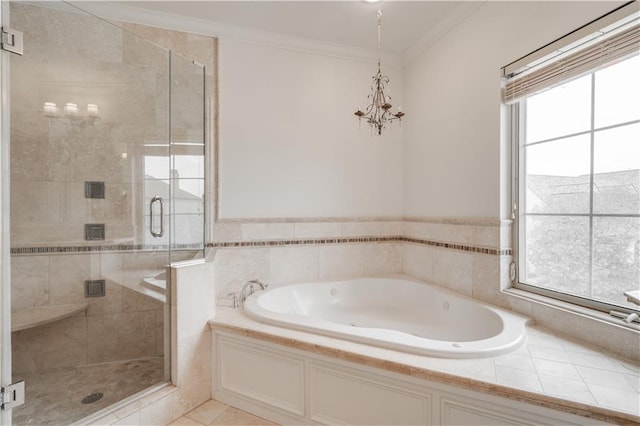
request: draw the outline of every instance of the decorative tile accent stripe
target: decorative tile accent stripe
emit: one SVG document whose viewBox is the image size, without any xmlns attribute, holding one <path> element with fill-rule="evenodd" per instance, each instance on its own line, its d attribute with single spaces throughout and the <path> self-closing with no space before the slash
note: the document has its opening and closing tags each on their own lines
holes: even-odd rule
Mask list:
<svg viewBox="0 0 640 426">
<path fill-rule="evenodd" d="M 237 248 L 260 247 L 281 247 L 286 246 L 340 244 L 359 243 L 405 242 L 474 253 L 479 253 L 491 255 L 512 255 L 512 249 L 500 249 L 472 246 L 460 244 L 397 236 L 376 236 L 374 237 L 354 237 L 332 238 L 274 240 L 237 241 L 206 243 L 205 248 Z M 169 246 L 165 244 L 159 245 L 123 245 L 62 246 L 36 247 L 29 247 L 11 248 L 11 255 L 41 254 L 82 253 L 123 251 L 141 251 L 168 250 Z M 202 245 L 190 244 L 182 244 L 171 247 L 172 250 L 182 250 L 189 249 L 194 250 L 201 249 Z"/>
<path fill-rule="evenodd" d="M 388 242 L 399 241 L 401 237 L 392 236 L 388 237 L 356 237 L 334 238 L 308 239 L 280 240 L 264 240 L 246 241 L 224 242 L 207 243 L 206 248 L 227 248 L 232 247 L 236 248 L 245 247 L 269 247 L 280 246 L 303 245 L 341 244 L 346 243 Z"/>
<path fill-rule="evenodd" d="M 397 236 L 389 236 L 387 237 L 356 237 L 338 238 L 306 239 L 282 240 L 267 240 L 245 241 L 222 242 L 208 243 L 204 246 L 208 248 L 236 248 L 259 247 L 273 247 L 284 246 L 307 245 L 338 244 L 353 243 L 388 242 L 406 242 L 469 252 L 493 255 L 512 255 L 512 249 L 498 249 L 482 247 L 477 247 L 460 244 L 450 243 Z"/>
<path fill-rule="evenodd" d="M 173 250 L 179 250 L 190 249 L 194 250 L 203 248 L 201 244 L 178 244 L 171 247 L 165 244 L 153 245 L 149 245 L 139 244 L 135 245 L 131 244 L 119 244 L 115 245 L 100 245 L 78 246 L 53 246 L 25 247 L 11 248 L 11 255 L 38 254 L 48 254 L 71 253 L 105 252 L 120 251 L 143 251 L 166 250 L 170 248 Z"/>
<path fill-rule="evenodd" d="M 481 247 L 476 247 L 453 243 L 447 243 L 435 241 L 420 239 L 401 237 L 401 240 L 405 242 L 415 243 L 425 245 L 463 251 L 471 252 L 494 255 L 512 255 L 512 249 L 500 249 Z"/>
</svg>

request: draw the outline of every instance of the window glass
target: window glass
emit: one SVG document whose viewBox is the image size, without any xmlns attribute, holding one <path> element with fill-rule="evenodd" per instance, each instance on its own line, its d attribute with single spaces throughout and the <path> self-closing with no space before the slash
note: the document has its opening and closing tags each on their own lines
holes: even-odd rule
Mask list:
<svg viewBox="0 0 640 426">
<path fill-rule="evenodd" d="M 588 299 L 587 307 L 603 301 L 608 309 L 618 307 L 638 309 L 627 301 L 623 292 L 640 289 L 640 91 L 640 57 L 636 56 L 613 64 L 601 70 L 520 101 L 520 134 L 523 139 L 519 141 L 519 228 L 519 282 L 539 288 Z"/>
<path fill-rule="evenodd" d="M 173 166 L 174 174 L 176 173 L 181 178 L 202 178 L 201 174 L 205 167 L 204 164 L 204 159 L 202 155 L 186 155 L 181 153 L 180 155 L 174 155 L 173 160 Z M 195 146 L 194 148 L 199 148 L 202 152 L 202 147 Z"/>
<path fill-rule="evenodd" d="M 625 305 L 626 298 L 623 294 L 625 290 L 640 289 L 640 217 L 595 217 L 593 223 L 593 292 L 592 297 L 599 300 L 612 302 Z"/>
<path fill-rule="evenodd" d="M 589 130 L 591 121 L 591 81 L 590 76 L 586 76 L 533 96 L 527 99 L 527 110 L 526 143 L 531 143 Z"/>
<path fill-rule="evenodd" d="M 589 194 L 590 176 L 590 135 L 581 135 L 533 145 L 527 148 L 526 159 L 526 189 L 527 193 L 526 208 L 527 213 L 587 213 L 589 209 L 590 198 Z"/>
<path fill-rule="evenodd" d="M 636 56 L 627 60 L 608 67 L 595 73 L 595 127 L 600 128 L 634 120 L 640 119 L 640 76 L 640 56 Z"/>
<path fill-rule="evenodd" d="M 559 216 L 529 216 L 526 220 L 526 271 L 523 277 L 527 284 L 535 285 L 580 296 L 588 297 L 590 293 L 589 266 L 589 220 L 585 217 Z"/>
<path fill-rule="evenodd" d="M 640 123 L 596 132 L 594 136 L 594 213 L 623 214 L 640 214 Z"/>
</svg>

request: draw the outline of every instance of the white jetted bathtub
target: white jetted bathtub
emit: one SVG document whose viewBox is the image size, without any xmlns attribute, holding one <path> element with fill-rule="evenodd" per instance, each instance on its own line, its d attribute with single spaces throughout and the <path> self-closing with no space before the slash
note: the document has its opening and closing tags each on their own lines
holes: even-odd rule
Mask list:
<svg viewBox="0 0 640 426">
<path fill-rule="evenodd" d="M 245 301 L 244 310 L 249 317 L 261 322 L 411 353 L 448 358 L 474 358 L 500 355 L 517 349 L 526 340 L 526 327 L 530 319 L 477 301 L 431 284 L 405 278 L 364 278 L 345 281 L 295 284 L 256 292 Z"/>
</svg>

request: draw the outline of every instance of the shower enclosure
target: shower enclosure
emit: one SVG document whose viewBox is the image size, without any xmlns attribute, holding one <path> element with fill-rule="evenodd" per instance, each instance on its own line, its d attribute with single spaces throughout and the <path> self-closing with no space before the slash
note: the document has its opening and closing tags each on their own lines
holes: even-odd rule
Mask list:
<svg viewBox="0 0 640 426">
<path fill-rule="evenodd" d="M 169 381 L 169 283 L 162 271 L 172 262 L 203 256 L 204 222 L 205 67 L 125 30 L 122 24 L 102 20 L 64 2 L 12 2 L 3 6 L 3 24 L 24 33 L 24 55 L 11 55 L 9 87 L 10 127 L 11 337 L 13 381 L 25 380 L 26 404 L 13 410 L 13 424 L 69 424 L 153 385 Z"/>
</svg>

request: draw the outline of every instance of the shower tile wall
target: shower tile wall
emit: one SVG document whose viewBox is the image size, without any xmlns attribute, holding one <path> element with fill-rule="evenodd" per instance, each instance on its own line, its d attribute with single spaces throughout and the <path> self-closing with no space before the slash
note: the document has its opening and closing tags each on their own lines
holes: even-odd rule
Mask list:
<svg viewBox="0 0 640 426">
<path fill-rule="evenodd" d="M 102 223 L 106 225 L 106 240 L 119 243 L 139 242 L 142 230 L 135 219 L 141 212 L 134 210 L 143 193 L 144 171 L 139 161 L 145 154 L 143 143 L 147 140 L 166 141 L 168 130 L 166 105 L 168 54 L 161 49 L 153 49 L 110 24 L 79 14 L 12 2 L 11 18 L 14 25 L 25 29 L 25 45 L 29 46 L 28 55 L 12 59 L 11 166 L 11 228 L 12 247 L 85 244 L 84 225 L 88 223 Z M 84 181 L 105 181 L 105 199 L 85 199 Z M 78 105 L 78 113 L 70 117 L 65 114 L 64 105 L 69 102 Z M 44 102 L 55 102 L 59 111 L 54 115 L 44 113 Z M 98 104 L 100 116 L 91 118 L 86 111 L 87 104 Z"/>
<path fill-rule="evenodd" d="M 17 310 L 37 306 L 88 303 L 87 312 L 45 325 L 12 333 L 13 367 L 15 373 L 21 374 L 58 368 L 163 355 L 163 309 L 164 303 L 130 289 L 125 284 L 133 285 L 134 278 L 125 278 L 131 271 L 123 272 L 122 267 L 131 254 L 110 254 L 36 255 L 12 256 L 12 310 Z M 97 277 L 106 279 L 106 293 L 105 297 L 85 298 L 84 280 Z M 141 271 L 137 269 L 137 282 Z"/>
<path fill-rule="evenodd" d="M 135 33 L 206 65 L 210 100 L 214 91 L 215 39 L 136 25 L 122 24 L 130 32 L 124 32 L 110 24 L 78 14 L 13 2 L 11 6 L 12 23 L 25 31 L 25 45 L 29 46 L 29 54 L 12 61 L 12 80 L 11 189 L 11 245 L 12 249 L 81 247 L 98 244 L 119 245 L 142 244 L 149 225 L 138 219 L 148 211 L 144 199 L 144 156 L 155 155 L 145 143 L 168 143 L 168 55 L 166 50 L 134 37 Z M 102 251 L 89 253 L 12 254 L 12 311 L 47 305 L 88 303 L 87 312 L 49 324 L 12 333 L 14 374 L 71 366 L 164 355 L 163 303 L 138 291 L 142 277 L 164 270 L 168 254 L 140 251 Z M 183 105 L 176 105 L 172 138 L 179 140 L 202 139 L 202 133 L 191 134 L 195 120 L 202 120 L 202 113 L 195 114 Z M 100 117 L 89 119 L 84 112 L 77 118 L 64 117 L 64 102 L 74 102 L 84 109 L 87 103 L 99 104 Z M 85 242 L 84 227 L 86 223 L 106 223 L 105 242 Z M 84 280 L 106 279 L 105 297 L 85 298 Z M 85 181 L 104 181 L 106 193 L 104 199 L 85 199 Z M 55 118 L 43 115 L 43 102 L 56 102 L 59 111 Z M 195 251 L 174 252 L 173 261 L 192 259 Z M 202 147 L 177 149 L 176 155 L 191 154 L 190 148 L 202 155 Z M 156 155 L 167 155 L 163 147 Z M 73 35 L 64 28 L 74 28 Z"/>
</svg>

